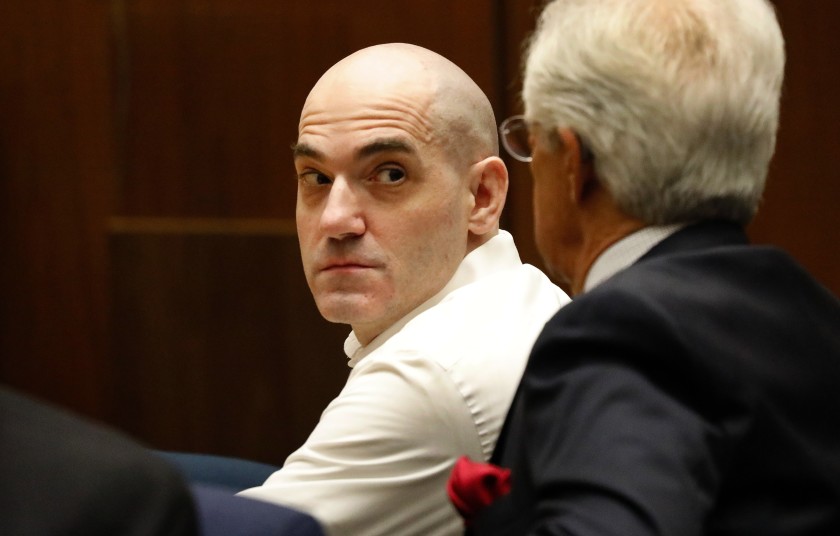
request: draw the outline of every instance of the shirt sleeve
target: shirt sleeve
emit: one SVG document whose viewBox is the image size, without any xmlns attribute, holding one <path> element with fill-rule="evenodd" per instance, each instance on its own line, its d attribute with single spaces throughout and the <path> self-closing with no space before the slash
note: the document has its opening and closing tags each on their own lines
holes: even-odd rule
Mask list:
<svg viewBox="0 0 840 536">
<path fill-rule="evenodd" d="M 294 506 L 311 513 L 321 521 L 330 534 L 397 534 L 412 526 L 417 534 L 458 533 L 460 520 L 446 497 L 445 484 L 456 457 L 461 454 L 482 456 L 474 424 L 460 394 L 445 371 L 434 361 L 409 353 L 399 355 L 369 356 L 357 365 L 340 395 L 325 409 L 318 424 L 304 445 L 288 458 L 283 468 L 271 476 L 263 486 L 244 491 L 243 495 Z"/>
</svg>

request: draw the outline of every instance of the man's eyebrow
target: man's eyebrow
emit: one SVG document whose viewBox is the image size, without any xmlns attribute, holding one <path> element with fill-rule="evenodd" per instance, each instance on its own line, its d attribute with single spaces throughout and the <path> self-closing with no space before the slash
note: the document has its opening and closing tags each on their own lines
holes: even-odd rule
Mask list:
<svg viewBox="0 0 840 536">
<path fill-rule="evenodd" d="M 369 157 L 378 153 L 387 152 L 415 153 L 415 149 L 413 145 L 399 138 L 382 138 L 371 142 L 357 150 L 356 154 L 357 158 Z"/>
<path fill-rule="evenodd" d="M 391 152 L 414 153 L 415 149 L 413 145 L 399 138 L 382 138 L 374 141 L 365 145 L 356 151 L 356 158 L 365 158 L 383 152 Z M 305 143 L 293 143 L 291 146 L 294 158 L 307 157 L 322 161 L 325 157 L 324 153 Z"/>
<path fill-rule="evenodd" d="M 293 157 L 296 159 L 300 157 L 307 157 L 312 158 L 318 160 L 322 160 L 324 157 L 323 153 L 322 153 L 313 147 L 305 143 L 294 143 L 290 146 L 293 152 Z"/>
</svg>

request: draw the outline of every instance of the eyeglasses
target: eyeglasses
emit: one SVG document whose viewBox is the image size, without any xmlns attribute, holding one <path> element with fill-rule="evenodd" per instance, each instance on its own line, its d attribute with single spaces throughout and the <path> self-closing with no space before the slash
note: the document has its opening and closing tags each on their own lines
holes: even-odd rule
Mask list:
<svg viewBox="0 0 840 536">
<path fill-rule="evenodd" d="M 503 121 L 499 127 L 499 131 L 502 144 L 509 154 L 517 160 L 524 162 L 532 162 L 532 149 L 530 141 L 530 133 L 528 123 L 523 115 L 514 115 Z M 585 162 L 592 161 L 593 155 L 588 146 L 583 143 L 579 136 L 575 134 L 577 138 L 581 153 L 581 159 Z"/>
<path fill-rule="evenodd" d="M 517 160 L 524 162 L 531 162 L 532 158 L 532 149 L 530 144 L 528 123 L 523 115 L 514 115 L 503 121 L 499 127 L 499 131 L 502 144 L 508 153 Z"/>
</svg>

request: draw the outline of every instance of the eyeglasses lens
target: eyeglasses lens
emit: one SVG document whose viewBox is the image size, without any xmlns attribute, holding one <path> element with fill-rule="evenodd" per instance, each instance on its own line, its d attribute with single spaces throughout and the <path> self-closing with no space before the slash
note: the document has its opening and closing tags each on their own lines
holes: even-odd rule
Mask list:
<svg viewBox="0 0 840 536">
<path fill-rule="evenodd" d="M 505 147 L 512 156 L 518 160 L 526 162 L 531 161 L 531 150 L 529 140 L 529 132 L 526 123 L 523 118 L 515 117 L 504 122 L 502 126 L 502 140 Z"/>
</svg>

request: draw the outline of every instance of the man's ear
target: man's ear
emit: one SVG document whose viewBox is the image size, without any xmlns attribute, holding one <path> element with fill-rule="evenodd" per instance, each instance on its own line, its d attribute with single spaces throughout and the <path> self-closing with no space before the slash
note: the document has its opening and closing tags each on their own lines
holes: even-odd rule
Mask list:
<svg viewBox="0 0 840 536">
<path fill-rule="evenodd" d="M 576 203 L 580 203 L 592 185 L 590 183 L 594 177 L 592 170 L 591 164 L 588 160 L 584 158 L 584 149 L 574 131 L 568 128 L 562 127 L 557 129 L 557 133 L 564 149 L 565 157 L 563 167 L 563 172 L 567 175 L 570 199 Z"/>
<path fill-rule="evenodd" d="M 470 187 L 474 202 L 469 221 L 469 231 L 476 235 L 482 235 L 496 229 L 505 203 L 508 187 L 508 171 L 503 161 L 499 157 L 491 156 L 471 166 L 471 180 Z"/>
</svg>

